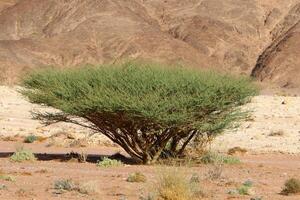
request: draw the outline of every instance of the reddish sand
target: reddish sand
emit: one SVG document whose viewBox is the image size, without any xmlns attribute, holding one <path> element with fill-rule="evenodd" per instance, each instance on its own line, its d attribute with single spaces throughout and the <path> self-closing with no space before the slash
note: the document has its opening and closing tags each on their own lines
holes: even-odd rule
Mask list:
<svg viewBox="0 0 300 200">
<path fill-rule="evenodd" d="M 149 193 L 156 180 L 157 172 L 160 166 L 150 166 L 128 165 L 122 167 L 102 168 L 97 167 L 95 163 L 80 163 L 73 161 L 66 161 L 62 162 L 57 160 L 28 162 L 22 163 L 13 163 L 7 158 L 0 158 L 0 169 L 2 173 L 15 177 L 15 181 L 8 181 L 0 180 L 0 185 L 4 184 L 7 188 L 0 191 L 0 199 L 7 200 L 41 199 L 45 200 L 56 199 L 91 199 L 114 200 L 126 199 L 129 200 L 138 200 L 140 195 Z M 262 197 L 267 200 L 299 200 L 300 196 L 283 196 L 279 194 L 285 181 L 291 177 L 300 178 L 299 172 L 300 168 L 300 155 L 274 154 L 256 155 L 246 154 L 240 157 L 243 163 L 232 165 L 224 165 L 222 168 L 222 176 L 215 180 L 208 179 L 207 172 L 214 167 L 210 165 L 184 166 L 180 168 L 188 178 L 195 173 L 199 175 L 200 179 L 200 186 L 206 195 L 206 199 L 214 199 L 218 200 L 229 199 L 243 199 L 248 200 L 252 197 Z M 53 189 L 55 181 L 61 179 L 71 179 L 76 182 L 82 183 L 92 181 L 96 186 L 99 194 L 84 195 L 74 191 L 61 194 L 56 194 L 56 190 Z M 245 180 L 251 180 L 254 184 L 253 188 L 254 194 L 250 196 L 232 195 L 226 194 L 230 189 L 234 189 L 242 184 Z M 144 173 L 147 177 L 148 181 L 145 183 L 128 183 L 126 179 L 130 173 L 138 171 Z M 89 153 L 107 154 L 116 152 L 117 148 L 104 147 L 91 149 L 83 149 Z M 66 152 L 79 149 L 61 149 L 54 147 L 50 147 L 46 150 L 51 153 Z M 12 142 L 0 142 L 1 148 L 10 151 L 16 143 Z M 35 152 L 44 152 L 46 148 L 39 145 L 26 145 L 26 149 L 31 147 Z"/>
</svg>

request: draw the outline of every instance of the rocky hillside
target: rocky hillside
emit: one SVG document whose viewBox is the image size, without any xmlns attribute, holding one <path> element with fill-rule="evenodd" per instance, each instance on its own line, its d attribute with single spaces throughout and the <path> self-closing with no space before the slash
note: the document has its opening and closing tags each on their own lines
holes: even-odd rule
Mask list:
<svg viewBox="0 0 300 200">
<path fill-rule="evenodd" d="M 190 0 L 44 0 L 0 0 L 0 69 L 4 73 L 0 74 L 0 79 L 10 82 L 23 72 L 33 67 L 40 67 L 48 65 L 67 66 L 113 62 L 130 58 L 149 59 L 162 62 L 175 63 L 183 63 L 200 68 L 216 68 L 223 71 L 227 71 L 255 76 L 260 80 L 269 83 L 274 83 L 282 87 L 293 87 L 300 88 L 300 55 L 299 35 L 300 5 L 299 0 Z"/>
</svg>

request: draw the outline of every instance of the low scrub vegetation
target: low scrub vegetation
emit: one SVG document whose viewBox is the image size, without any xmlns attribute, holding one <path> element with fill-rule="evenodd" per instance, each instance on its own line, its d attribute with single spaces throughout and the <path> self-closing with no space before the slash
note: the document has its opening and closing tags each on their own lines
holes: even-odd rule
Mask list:
<svg viewBox="0 0 300 200">
<path fill-rule="evenodd" d="M 78 184 L 77 189 L 78 187 L 77 191 L 82 194 L 90 195 L 97 194 L 99 193 L 99 189 L 97 185 L 97 182 L 95 181 L 89 181 L 87 182 L 83 182 L 85 183 Z"/>
<path fill-rule="evenodd" d="M 208 152 L 204 154 L 203 154 L 201 158 L 200 159 L 201 163 L 206 164 L 239 164 L 241 162 L 238 158 L 231 156 L 224 155 L 212 152 Z"/>
<path fill-rule="evenodd" d="M 35 155 L 29 150 L 25 149 L 22 146 L 21 148 L 17 148 L 15 153 L 10 157 L 10 160 L 16 162 L 33 161 L 37 160 L 36 159 Z"/>
<path fill-rule="evenodd" d="M 109 167 L 117 167 L 125 165 L 120 161 L 112 159 L 110 159 L 106 157 L 105 157 L 102 159 L 104 160 L 98 161 L 97 165 L 98 167 L 102 167 L 106 168 Z"/>
<path fill-rule="evenodd" d="M 199 190 L 199 184 L 196 182 L 187 179 L 186 175 L 178 170 L 171 170 L 165 171 L 165 170 L 159 173 L 159 175 L 158 184 L 157 182 L 156 191 L 152 194 L 156 194 L 156 198 L 154 199 L 163 200 L 194 200 L 201 199 L 203 194 L 201 190 Z"/>
<path fill-rule="evenodd" d="M 61 179 L 54 182 L 54 189 L 64 191 L 71 191 L 75 189 L 76 188 L 75 186 L 75 182 L 74 184 L 73 180 L 69 179 Z"/>
<path fill-rule="evenodd" d="M 221 178 L 223 173 L 223 165 L 220 163 L 214 163 L 210 169 L 208 170 L 207 174 L 207 178 L 211 180 L 216 180 Z"/>
<path fill-rule="evenodd" d="M 82 183 L 76 183 L 71 179 L 61 179 L 54 182 L 54 189 L 61 193 L 62 192 L 70 191 L 74 191 L 78 192 L 82 194 L 91 195 L 99 193 L 97 185 L 97 182 L 91 181 L 86 182 Z"/>
<path fill-rule="evenodd" d="M 228 193 L 232 195 L 238 194 L 241 195 L 252 195 L 254 194 L 253 187 L 253 182 L 248 180 L 249 181 L 246 181 L 239 187 L 233 190 L 230 190 Z"/>
<path fill-rule="evenodd" d="M 0 173 L 0 180 L 2 180 L 14 182 L 16 180 L 15 177 L 8 175 L 1 174 L 3 175 L 1 175 Z"/>
<path fill-rule="evenodd" d="M 130 174 L 127 179 L 127 182 L 146 182 L 147 179 L 145 175 L 140 172 L 137 172 Z"/>
<path fill-rule="evenodd" d="M 246 115 L 238 107 L 244 104 L 255 94 L 256 90 L 248 79 L 219 74 L 212 72 L 189 70 L 178 67 L 173 67 L 129 62 L 121 65 L 116 65 L 59 70 L 49 69 L 33 73 L 24 79 L 23 85 L 25 89 L 21 91 L 31 102 L 50 106 L 62 111 L 57 113 L 36 113 L 35 117 L 48 124 L 61 121 L 73 123 L 90 128 L 103 134 L 123 148 L 132 158 L 147 164 L 156 162 L 159 158 L 183 156 L 186 148 L 189 144 L 196 146 L 198 142 L 202 144 L 204 138 L 211 138 Z M 83 123 L 78 117 L 87 121 Z"/>
<path fill-rule="evenodd" d="M 27 143 L 32 143 L 36 141 L 37 139 L 38 141 L 38 137 L 34 135 L 30 135 L 26 137 L 25 136 L 24 142 Z"/>
<path fill-rule="evenodd" d="M 3 184 L 0 184 L 0 190 L 4 190 L 7 189 L 7 186 Z"/>
<path fill-rule="evenodd" d="M 300 194 L 300 179 L 292 178 L 290 179 L 289 179 L 285 182 L 283 190 L 282 189 L 281 194 L 287 195 L 292 194 Z"/>
</svg>

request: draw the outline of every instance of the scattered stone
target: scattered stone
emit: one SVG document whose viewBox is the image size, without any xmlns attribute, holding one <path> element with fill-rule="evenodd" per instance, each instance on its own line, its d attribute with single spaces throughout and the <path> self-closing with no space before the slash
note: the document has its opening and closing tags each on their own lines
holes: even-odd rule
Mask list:
<svg viewBox="0 0 300 200">
<path fill-rule="evenodd" d="M 278 131 L 273 131 L 267 136 L 275 137 L 282 136 L 286 135 L 284 133 L 284 131 L 280 130 Z"/>
</svg>

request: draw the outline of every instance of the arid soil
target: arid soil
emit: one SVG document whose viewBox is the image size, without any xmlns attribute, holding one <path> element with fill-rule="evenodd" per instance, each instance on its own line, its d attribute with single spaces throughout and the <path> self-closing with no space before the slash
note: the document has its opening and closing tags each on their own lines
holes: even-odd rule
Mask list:
<svg viewBox="0 0 300 200">
<path fill-rule="evenodd" d="M 261 95 L 261 96 L 254 97 L 250 103 L 243 107 L 244 110 L 250 111 L 250 118 L 240 124 L 240 126 L 234 131 L 231 130 L 218 137 L 212 145 L 212 149 L 217 149 L 222 151 L 226 151 L 234 145 L 247 149 L 253 152 L 271 152 L 294 153 L 300 153 L 300 97 L 266 96 Z"/>
<path fill-rule="evenodd" d="M 276 87 L 291 89 L 295 88 L 299 92 L 300 85 L 299 78 L 299 35 L 300 5 L 299 0 L 187 0 L 133 0 L 129 1 L 119 0 L 72 0 L 68 1 L 54 0 L 41 1 L 37 0 L 0 0 L 0 68 L 1 72 L 0 79 L 7 83 L 14 83 L 22 73 L 31 69 L 49 65 L 61 67 L 91 64 L 111 63 L 126 59 L 143 59 L 171 63 L 179 63 L 200 68 L 214 68 L 223 71 L 254 76 L 259 80 L 264 82 L 267 88 Z"/>
<path fill-rule="evenodd" d="M 0 180 L 0 184 L 5 184 L 8 189 L 0 190 L 0 198 L 4 200 L 22 200 L 41 199 L 45 200 L 60 199 L 79 199 L 120 200 L 122 199 L 138 200 L 141 195 L 146 194 L 151 191 L 155 185 L 160 167 L 158 166 L 141 166 L 129 165 L 121 167 L 114 167 L 105 169 L 97 167 L 94 163 L 61 162 L 57 161 L 36 161 L 32 163 L 13 163 L 6 158 L 0 158 L 0 169 L 4 173 L 14 177 L 16 181 L 6 181 Z M 248 200 L 252 197 L 262 197 L 267 200 L 299 200 L 299 195 L 284 196 L 279 194 L 285 181 L 291 177 L 299 178 L 300 160 L 300 156 L 276 155 L 265 155 L 263 156 L 246 156 L 242 157 L 242 164 L 230 165 L 226 165 L 222 167 L 222 176 L 215 180 L 211 180 L 207 171 L 212 170 L 213 166 L 207 165 L 199 165 L 195 167 L 181 167 L 180 170 L 184 172 L 188 178 L 195 174 L 199 175 L 200 181 L 200 186 L 206 197 L 202 199 L 217 200 L 233 199 L 242 200 Z M 76 182 L 82 183 L 87 182 L 92 182 L 97 189 L 97 193 L 88 195 L 81 194 L 75 191 L 67 192 L 61 194 L 53 189 L 55 180 L 70 179 Z M 231 195 L 227 194 L 229 190 L 234 189 L 249 179 L 253 182 L 253 193 L 250 195 Z M 134 172 L 141 172 L 145 174 L 148 179 L 146 183 L 130 183 L 126 181 L 129 174 Z M 171 168 L 163 167 L 167 170 L 171 170 Z"/>
</svg>

